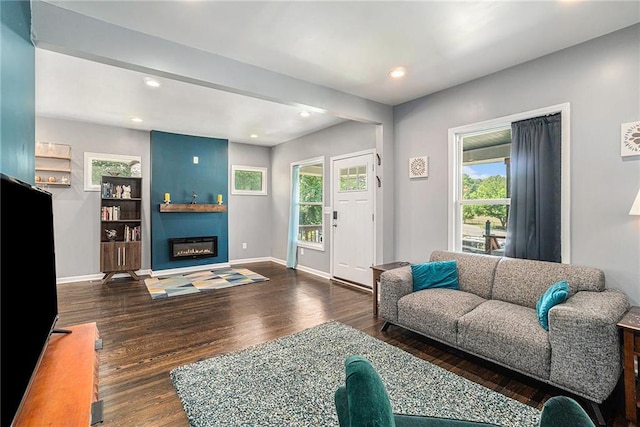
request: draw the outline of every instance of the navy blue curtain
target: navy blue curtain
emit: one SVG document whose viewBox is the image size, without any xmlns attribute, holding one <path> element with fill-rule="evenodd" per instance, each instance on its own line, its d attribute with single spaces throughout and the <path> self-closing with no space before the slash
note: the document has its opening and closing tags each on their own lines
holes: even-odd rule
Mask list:
<svg viewBox="0 0 640 427">
<path fill-rule="evenodd" d="M 505 255 L 509 257 L 557 262 L 561 262 L 561 113 L 524 120 L 512 123 L 510 194 L 511 201 L 505 246 Z"/>
</svg>

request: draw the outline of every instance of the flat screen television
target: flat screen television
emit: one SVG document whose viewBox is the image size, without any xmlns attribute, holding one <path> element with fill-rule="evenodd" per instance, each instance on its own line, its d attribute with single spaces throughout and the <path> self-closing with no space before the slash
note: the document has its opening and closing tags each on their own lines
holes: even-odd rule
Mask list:
<svg viewBox="0 0 640 427">
<path fill-rule="evenodd" d="M 2 173 L 0 192 L 0 371 L 1 426 L 8 426 L 12 424 L 58 319 L 58 309 L 55 260 L 52 194 Z"/>
</svg>

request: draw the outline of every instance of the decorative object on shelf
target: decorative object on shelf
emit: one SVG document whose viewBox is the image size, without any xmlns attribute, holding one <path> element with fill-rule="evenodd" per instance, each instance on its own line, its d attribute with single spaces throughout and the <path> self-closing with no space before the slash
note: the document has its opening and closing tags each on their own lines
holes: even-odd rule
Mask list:
<svg viewBox="0 0 640 427">
<path fill-rule="evenodd" d="M 194 191 L 192 193 L 192 197 L 191 204 L 197 204 L 197 198 L 198 196 L 194 189 Z"/>
<path fill-rule="evenodd" d="M 218 194 L 217 197 L 217 203 L 218 205 L 222 205 L 223 203 L 223 199 L 222 194 Z"/>
<path fill-rule="evenodd" d="M 122 198 L 125 199 L 130 199 L 131 197 L 131 185 L 127 186 L 128 185 L 123 185 L 122 188 Z"/>
<path fill-rule="evenodd" d="M 420 157 L 409 158 L 409 179 L 418 178 L 428 178 L 428 156 L 422 156 Z"/>
<path fill-rule="evenodd" d="M 639 121 L 626 123 L 621 124 L 621 157 L 636 156 L 640 156 L 640 120 Z"/>
<path fill-rule="evenodd" d="M 169 204 L 171 202 L 170 197 L 170 193 L 165 193 L 164 196 L 164 202 L 165 204 Z"/>
<path fill-rule="evenodd" d="M 113 229 L 106 229 L 105 232 L 107 237 L 110 241 L 114 241 L 116 239 L 117 235 L 117 230 Z"/>
<path fill-rule="evenodd" d="M 141 177 L 141 156 L 135 156 L 111 154 L 84 152 L 84 191 L 100 191 L 101 176 L 128 177 Z"/>
<path fill-rule="evenodd" d="M 71 146 L 63 144 L 57 144 L 46 142 L 35 142 L 35 180 L 36 184 L 49 187 L 58 186 L 69 186 L 71 175 Z"/>
</svg>

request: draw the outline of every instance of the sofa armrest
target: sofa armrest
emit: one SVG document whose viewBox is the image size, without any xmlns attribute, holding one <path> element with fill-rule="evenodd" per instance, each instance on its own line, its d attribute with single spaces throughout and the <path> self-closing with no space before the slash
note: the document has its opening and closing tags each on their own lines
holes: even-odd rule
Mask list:
<svg viewBox="0 0 640 427">
<path fill-rule="evenodd" d="M 549 312 L 549 338 L 551 346 L 551 363 L 550 380 L 598 403 L 606 399 L 617 385 L 622 369 L 620 335 L 616 324 L 630 307 L 628 299 L 623 292 L 613 289 L 607 289 L 602 292 L 579 291 L 564 303 L 553 307 Z"/>
<path fill-rule="evenodd" d="M 410 266 L 406 266 L 383 272 L 380 277 L 380 300 L 379 313 L 382 318 L 392 323 L 398 321 L 398 308 L 397 304 L 399 299 L 406 295 L 410 294 L 413 290 L 413 280 L 412 271 Z"/>
</svg>

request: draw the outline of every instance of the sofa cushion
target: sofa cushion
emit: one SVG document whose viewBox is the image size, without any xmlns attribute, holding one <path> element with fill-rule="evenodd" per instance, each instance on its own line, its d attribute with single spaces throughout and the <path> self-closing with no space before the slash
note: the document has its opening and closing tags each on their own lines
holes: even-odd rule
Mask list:
<svg viewBox="0 0 640 427">
<path fill-rule="evenodd" d="M 604 291 L 604 273 L 596 268 L 542 261 L 537 261 L 502 257 L 496 269 L 491 299 L 504 301 L 528 307 L 535 308 L 537 301 L 550 285 L 562 280 L 566 280 L 570 287 L 570 297 L 578 291 Z"/>
<path fill-rule="evenodd" d="M 501 258 L 496 256 L 489 256 L 480 254 L 446 251 L 435 251 L 431 253 L 430 261 L 435 261 L 456 260 L 458 272 L 458 279 L 460 290 L 472 293 L 486 299 L 491 298 L 491 290 L 494 278 L 496 267 Z"/>
<path fill-rule="evenodd" d="M 450 289 L 435 288 L 414 292 L 399 299 L 398 304 L 398 320 L 400 324 L 415 331 L 451 344 L 456 345 L 457 325 L 458 319 L 475 308 L 486 300 L 474 294 Z"/>
<path fill-rule="evenodd" d="M 545 379 L 549 379 L 551 351 L 548 332 L 541 328 L 535 310 L 530 308 L 496 300 L 488 300 L 460 318 L 458 322 L 458 346 L 470 352 L 487 358 L 521 372 L 533 375 Z"/>
<path fill-rule="evenodd" d="M 549 287 L 539 299 L 536 305 L 536 310 L 539 322 L 545 330 L 549 330 L 548 319 L 548 313 L 551 308 L 565 301 L 568 297 L 570 291 L 568 283 L 565 281 L 559 281 Z"/>
<path fill-rule="evenodd" d="M 413 280 L 413 291 L 431 288 L 438 288 L 459 289 L 458 280 L 457 268 L 455 259 L 450 261 L 441 261 L 416 264 L 411 265 Z"/>
</svg>

